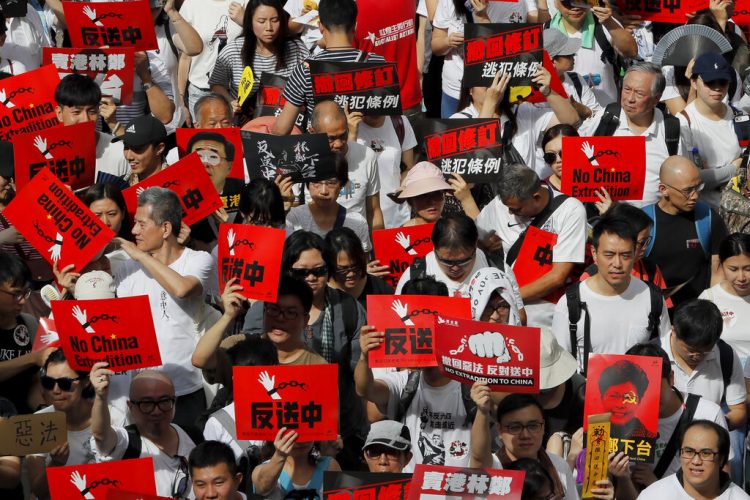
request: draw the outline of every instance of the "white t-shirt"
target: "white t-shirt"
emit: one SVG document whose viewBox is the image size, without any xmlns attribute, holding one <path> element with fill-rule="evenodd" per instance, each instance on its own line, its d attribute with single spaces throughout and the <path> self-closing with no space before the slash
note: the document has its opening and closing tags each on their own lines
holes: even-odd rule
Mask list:
<svg viewBox="0 0 750 500">
<path fill-rule="evenodd" d="M 216 273 L 215 264 L 209 253 L 185 248 L 179 258 L 168 267 L 183 276 L 193 276 L 200 281 L 202 290 L 182 299 L 171 296 L 140 264 L 132 260 L 113 266 L 112 270 L 117 288 L 117 297 L 126 297 L 138 295 L 148 295 L 163 365 L 161 369 L 171 377 L 177 397 L 198 391 L 202 386 L 201 372 L 192 365 L 191 359 L 198 340 L 198 331 L 197 324 L 201 322 L 205 314 L 204 296 L 211 273 Z"/>
<path fill-rule="evenodd" d="M 524 0 L 516 2 L 489 2 L 487 9 L 487 13 L 491 23 L 523 23 L 527 22 L 527 17 L 529 12 L 533 12 L 538 10 L 538 8 L 536 0 Z"/>
<path fill-rule="evenodd" d="M 461 383 L 451 380 L 447 385 L 440 387 L 428 386 L 421 377 L 419 385 L 404 418 L 404 423 L 409 429 L 412 441 L 411 450 L 413 454 L 412 460 L 404 467 L 403 472 L 412 473 L 416 464 L 442 465 L 468 468 L 469 460 L 470 426 L 464 426 L 466 414 L 461 391 Z M 378 409 L 393 420 L 403 390 L 408 378 L 407 370 L 385 374 L 380 380 L 388 386 L 390 396 L 387 408 Z"/>
<path fill-rule="evenodd" d="M 288 230 L 293 231 L 301 230 L 310 231 L 324 238 L 329 231 L 321 229 L 315 221 L 310 211 L 309 204 L 292 207 L 286 218 Z M 343 226 L 352 229 L 356 234 L 362 243 L 364 251 L 368 252 L 372 249 L 367 222 L 362 216 L 355 212 L 347 210 L 344 220 Z"/>
<path fill-rule="evenodd" d="M 359 125 L 357 142 L 372 149 L 377 156 L 380 184 L 380 204 L 384 219 L 385 228 L 402 227 L 410 218 L 410 212 L 408 203 L 396 204 L 386 195 L 395 191 L 400 186 L 401 172 L 400 168 L 402 152 L 410 150 L 418 145 L 412 128 L 407 118 L 402 116 L 404 131 L 403 146 L 399 141 L 392 121 L 388 116 L 381 127 L 373 128 L 363 122 Z"/>
<path fill-rule="evenodd" d="M 425 256 L 425 271 L 426 275 L 434 276 L 437 281 L 445 283 L 448 288 L 449 296 L 469 298 L 469 285 L 471 278 L 478 270 L 490 266 L 483 251 L 477 248 L 475 263 L 471 270 L 466 276 L 462 282 L 457 282 L 448 277 L 442 270 L 437 261 L 433 250 Z M 401 294 L 403 287 L 411 278 L 411 266 L 402 275 L 397 285 L 395 294 Z"/>
<path fill-rule="evenodd" d="M 213 440 L 222 442 L 230 446 L 234 452 L 235 458 L 238 462 L 245 451 L 240 446 L 232 436 L 216 418 L 212 416 L 208 419 L 204 428 L 203 435 L 206 440 Z M 235 403 L 233 402 L 222 409 L 229 414 L 233 421 L 235 420 Z M 255 445 L 259 447 L 263 445 L 264 441 L 250 441 Z"/>
<path fill-rule="evenodd" d="M 702 292 L 699 298 L 708 300 L 716 304 L 721 312 L 723 320 L 722 340 L 726 341 L 737 353 L 743 366 L 747 367 L 747 361 L 750 356 L 750 297 L 742 297 L 728 293 L 719 283 Z"/>
<path fill-rule="evenodd" d="M 39 15 L 32 5 L 28 4 L 26 17 L 14 17 L 6 19 L 6 36 L 4 44 L 0 48 L 0 65 L 4 70 L 14 75 L 18 75 L 39 68 L 42 61 L 42 48 L 51 46 L 49 38 L 46 34 Z"/>
<path fill-rule="evenodd" d="M 92 435 L 90 426 L 85 429 L 78 431 L 67 430 L 67 441 L 69 448 L 69 454 L 65 465 L 75 465 L 86 464 L 95 462 L 95 456 L 92 450 L 90 439 Z M 51 413 L 56 411 L 54 406 L 50 405 L 34 413 L 37 414 Z M 41 457 L 47 457 L 49 453 L 35 454 Z"/>
<path fill-rule="evenodd" d="M 323 38 L 321 33 L 318 27 L 314 27 L 306 24 L 302 30 L 300 38 L 303 43 L 309 50 L 318 49 L 317 42 Z M 303 4 L 303 0 L 287 0 L 284 5 L 284 10 L 289 14 L 292 21 L 302 16 Z M 318 6 L 324 0 L 317 0 Z"/>
<path fill-rule="evenodd" d="M 565 493 L 564 500 L 579 500 L 575 479 L 571 470 L 563 458 L 553 453 L 548 453 L 548 456 L 557 473 Z M 502 464 L 495 454 L 493 455 L 492 469 L 503 469 Z"/>
<path fill-rule="evenodd" d="M 455 99 L 459 99 L 461 88 L 461 83 L 464 71 L 463 50 L 463 46 L 452 48 L 448 52 L 444 57 L 444 62 L 442 74 L 442 91 L 449 96 Z M 456 32 L 463 33 L 466 20 L 464 15 L 457 15 L 453 0 L 439 0 L 432 23 L 434 28 L 445 29 L 448 36 Z"/>
<path fill-rule="evenodd" d="M 580 298 L 587 306 L 587 312 L 583 311 L 577 325 L 577 358 L 579 362 L 579 371 L 582 371 L 584 356 L 584 322 L 589 314 L 591 353 L 623 354 L 635 344 L 649 341 L 651 333 L 647 330 L 648 322 L 648 314 L 651 309 L 651 299 L 648 285 L 639 279 L 631 276 L 629 287 L 620 295 L 606 296 L 594 292 L 589 286 L 590 278 L 580 283 Z M 567 297 L 563 295 L 555 307 L 552 325 L 552 331 L 561 347 L 566 351 L 571 352 Z M 660 333 L 672 331 L 666 305 L 662 299 L 663 305 L 659 328 Z"/>
<path fill-rule="evenodd" d="M 663 500 L 667 498 L 671 500 L 693 500 L 693 497 L 687 494 L 677 478 L 676 474 L 673 474 L 657 481 L 642 491 L 638 498 L 640 500 Z M 714 498 L 717 500 L 741 500 L 750 499 L 750 496 L 743 491 L 740 487 L 732 483 L 722 494 Z"/>
<path fill-rule="evenodd" d="M 478 118 L 480 113 L 476 108 L 472 101 L 469 106 L 463 109 L 458 111 L 449 117 L 451 119 Z"/>
<path fill-rule="evenodd" d="M 99 131 L 96 146 L 96 160 L 95 179 L 98 179 L 100 173 L 108 174 L 121 179 L 127 179 L 131 173 L 131 169 L 128 162 L 124 156 L 123 141 L 112 143 L 113 136 Z"/>
<path fill-rule="evenodd" d="M 599 103 L 603 106 L 618 100 L 618 92 L 615 83 L 615 78 L 614 67 L 610 64 L 602 61 L 602 50 L 594 36 L 593 38 L 593 47 L 589 49 L 582 46 L 576 53 L 575 62 L 573 70 L 581 75 L 598 74 L 601 76 L 601 84 L 591 88 Z M 569 37 L 582 40 L 582 32 L 577 31 L 574 33 L 568 33 Z M 611 44 L 612 39 L 611 35 L 606 27 L 602 26 L 605 35 L 607 39 Z"/>
</svg>

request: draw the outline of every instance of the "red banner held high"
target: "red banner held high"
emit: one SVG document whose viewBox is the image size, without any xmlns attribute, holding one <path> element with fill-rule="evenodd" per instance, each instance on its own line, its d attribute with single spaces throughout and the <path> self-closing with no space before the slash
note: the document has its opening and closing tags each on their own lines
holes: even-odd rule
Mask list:
<svg viewBox="0 0 750 500">
<path fill-rule="evenodd" d="M 48 65 L 0 81 L 0 140 L 9 141 L 18 134 L 36 132 L 60 125 L 55 111 L 56 103 L 54 96 L 56 88 L 60 80 L 54 66 Z"/>
<path fill-rule="evenodd" d="M 82 2 L 66 1 L 62 2 L 66 20 L 73 46 L 83 48 L 122 47 L 131 47 L 138 51 L 157 50 L 158 45 L 149 1 L 143 0 L 116 2 Z"/>
<path fill-rule="evenodd" d="M 388 265 L 391 273 L 385 278 L 395 290 L 401 276 L 416 258 L 424 258 L 433 248 L 431 236 L 434 224 L 422 224 L 390 229 L 377 230 L 372 233 L 374 251 L 376 258 L 380 260 L 381 265 Z"/>
<path fill-rule="evenodd" d="M 486 469 L 476 469 L 420 464 L 415 467 L 409 494 L 409 500 L 418 500 L 443 498 L 472 500 L 477 499 L 520 500 L 523 489 L 525 471 Z"/>
</svg>

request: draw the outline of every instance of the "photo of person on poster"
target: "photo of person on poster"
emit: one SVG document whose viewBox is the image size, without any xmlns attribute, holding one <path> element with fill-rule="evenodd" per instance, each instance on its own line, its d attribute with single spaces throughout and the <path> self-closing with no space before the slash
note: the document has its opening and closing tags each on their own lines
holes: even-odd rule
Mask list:
<svg viewBox="0 0 750 500">
<path fill-rule="evenodd" d="M 645 371 L 638 365 L 628 360 L 622 359 L 607 367 L 601 374 L 598 381 L 599 389 L 604 411 L 610 413 L 611 430 L 612 435 L 636 438 L 656 438 L 656 433 L 649 430 L 638 417 L 644 394 L 649 386 L 649 380 Z"/>
</svg>

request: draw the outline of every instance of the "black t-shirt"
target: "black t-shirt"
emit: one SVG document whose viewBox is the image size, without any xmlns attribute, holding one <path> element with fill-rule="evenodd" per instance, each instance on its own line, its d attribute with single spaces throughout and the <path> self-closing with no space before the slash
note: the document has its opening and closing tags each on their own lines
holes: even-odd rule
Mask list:
<svg viewBox="0 0 750 500">
<path fill-rule="evenodd" d="M 244 180 L 233 178 L 226 178 L 224 188 L 219 195 L 223 203 L 223 208 L 231 215 L 237 213 L 239 205 L 240 194 L 244 186 Z M 214 230 L 215 224 L 208 220 L 214 216 L 209 214 L 209 216 L 196 222 L 191 228 L 191 236 L 192 238 L 205 243 L 210 243 L 216 240 L 217 234 Z M 230 222 L 234 219 L 230 217 Z"/>
<path fill-rule="evenodd" d="M 30 330 L 30 323 L 21 316 L 17 316 L 17 325 L 12 329 L 0 329 L 0 361 L 7 361 L 31 353 L 35 332 Z M 36 367 L 30 368 L 0 383 L 0 395 L 10 400 L 15 406 L 20 414 L 30 413 L 36 410 L 28 407 L 26 402 L 34 375 L 40 370 Z"/>
<path fill-rule="evenodd" d="M 695 223 L 695 211 L 673 215 L 665 213 L 657 204 L 655 208 L 656 224 L 656 237 L 648 260 L 658 265 L 669 288 L 690 281 L 671 298 L 675 305 L 698 296 L 710 285 L 710 256 L 706 256 L 700 243 Z M 717 212 L 711 208 L 710 255 L 716 255 L 721 241 L 727 234 L 725 224 Z"/>
<path fill-rule="evenodd" d="M 363 308 L 367 309 L 367 295 L 390 295 L 394 294 L 394 289 L 386 282 L 381 278 L 368 275 L 365 287 L 357 300 Z"/>
</svg>

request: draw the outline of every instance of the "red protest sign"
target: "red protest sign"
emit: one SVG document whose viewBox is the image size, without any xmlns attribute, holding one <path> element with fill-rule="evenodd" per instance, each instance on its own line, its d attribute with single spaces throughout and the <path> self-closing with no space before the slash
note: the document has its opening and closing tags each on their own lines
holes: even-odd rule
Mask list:
<svg viewBox="0 0 750 500">
<path fill-rule="evenodd" d="M 174 164 L 123 191 L 123 195 L 130 215 L 136 212 L 138 195 L 147 188 L 156 186 L 170 189 L 177 194 L 184 208 L 183 221 L 186 225 L 191 225 L 224 206 L 200 158 L 196 152 L 185 157 Z"/>
<path fill-rule="evenodd" d="M 243 147 L 239 128 L 232 127 L 230 128 L 210 129 L 176 128 L 176 139 L 180 159 L 199 149 L 213 150 L 219 153 L 221 161 L 231 161 L 231 169 L 229 177 L 245 180 Z M 211 165 L 206 165 L 207 170 Z M 222 139 L 217 137 L 217 133 Z"/>
<path fill-rule="evenodd" d="M 273 441 L 280 428 L 285 427 L 299 433 L 298 442 L 335 440 L 338 432 L 338 409 L 339 405 L 338 384 L 338 365 L 334 364 L 321 365 L 233 367 L 233 374 L 235 409 L 238 439 L 251 439 Z"/>
<path fill-rule="evenodd" d="M 67 500 L 77 498 L 107 498 L 108 490 L 115 489 L 121 489 L 151 494 L 156 494 L 156 488 L 153 461 L 151 457 L 134 459 L 111 461 L 107 462 L 48 468 L 47 476 L 51 500 Z"/>
<path fill-rule="evenodd" d="M 731 18 L 732 22 L 740 26 L 745 27 L 745 31 L 749 25 L 750 27 L 750 0 L 737 0 L 734 5 L 733 12 Z"/>
<path fill-rule="evenodd" d="M 479 498 L 507 500 L 521 500 L 525 471 L 486 469 L 473 469 L 456 467 L 418 464 L 415 468 L 409 493 L 409 500 L 418 500 L 428 498 L 474 499 Z"/>
<path fill-rule="evenodd" d="M 56 102 L 54 96 L 55 90 L 60 80 L 54 67 L 48 65 L 0 81 L 0 140 L 9 141 L 18 134 L 39 131 L 60 125 L 55 112 Z"/>
<path fill-rule="evenodd" d="M 516 84 L 528 84 L 542 62 L 542 54 L 543 48 L 542 39 L 543 25 L 527 23 L 493 23 L 475 24 L 465 24 L 464 35 L 464 73 L 462 81 L 462 87 L 489 86 L 498 72 L 512 75 L 511 83 Z"/>
<path fill-rule="evenodd" d="M 562 192 L 583 201 L 600 201 L 594 192 L 602 187 L 606 188 L 611 198 L 616 201 L 625 200 L 642 200 L 646 169 L 645 136 L 636 137 L 562 137 Z"/>
<path fill-rule="evenodd" d="M 520 288 L 534 281 L 551 270 L 553 262 L 553 248 L 557 241 L 557 235 L 540 229 L 530 225 L 527 230 L 523 243 L 513 266 L 513 270 Z"/>
<path fill-rule="evenodd" d="M 13 140 L 16 182 L 17 188 L 22 188 L 43 168 L 49 168 L 61 182 L 69 186 L 74 190 L 85 188 L 94 183 L 96 163 L 96 138 L 93 121 L 55 128 L 15 136 Z"/>
<path fill-rule="evenodd" d="M 42 58 L 43 64 L 52 64 L 57 70 L 60 79 L 74 73 L 86 75 L 96 82 L 100 87 L 103 96 L 112 97 L 117 104 L 131 104 L 133 96 L 134 70 L 134 49 L 126 47 L 85 49 L 71 48 L 45 47 L 42 52 Z"/>
<path fill-rule="evenodd" d="M 242 224 L 221 224 L 219 228 L 218 242 L 219 288 L 223 291 L 227 281 L 233 278 L 240 280 L 236 283 L 245 287 L 239 293 L 248 298 L 270 302 L 276 302 L 282 255 L 286 231 L 281 229 Z"/>
<path fill-rule="evenodd" d="M 436 318 L 443 316 L 471 319 L 470 299 L 466 298 L 415 295 L 403 296 L 381 295 L 369 295 L 367 299 L 367 323 L 386 335 L 382 346 L 370 351 L 368 356 L 370 367 L 412 367 L 437 366 L 433 351 L 433 334 Z"/>
<path fill-rule="evenodd" d="M 377 230 L 372 232 L 373 245 L 376 258 L 383 264 L 388 265 L 390 269 L 390 273 L 385 279 L 395 288 L 402 274 L 413 262 L 418 257 L 424 258 L 433 248 L 431 237 L 434 224 L 423 224 L 391 229 Z"/>
<path fill-rule="evenodd" d="M 59 347 L 60 341 L 56 326 L 54 320 L 45 317 L 39 319 L 39 326 L 36 333 L 32 347 L 32 352 L 36 352 L 49 347 Z"/>
<path fill-rule="evenodd" d="M 662 22 L 666 23 L 683 24 L 688 21 L 687 15 L 707 7 L 709 3 L 705 0 L 617 0 L 617 4 L 624 14 L 640 16 L 643 21 Z"/>
<path fill-rule="evenodd" d="M 526 86 L 511 86 L 510 93 L 510 102 L 523 101 L 533 103 L 539 103 L 546 102 L 547 98 L 542 95 L 540 91 L 531 85 Z M 546 49 L 543 53 L 542 66 L 548 70 L 551 76 L 550 89 L 567 100 L 568 95 L 564 88 L 560 78 Z"/>
<path fill-rule="evenodd" d="M 436 322 L 434 340 L 434 351 L 438 366 L 445 376 L 463 383 L 471 384 L 478 380 L 485 380 L 494 392 L 522 392 L 535 393 L 539 391 L 540 349 L 540 329 L 444 317 L 440 316 Z"/>
<path fill-rule="evenodd" d="M 19 193 L 2 213 L 7 218 L 36 250 L 51 264 L 57 262 L 60 270 L 69 264 L 74 264 L 79 271 L 116 235 L 46 168 L 43 168 Z"/>
<path fill-rule="evenodd" d="M 64 12 L 73 47 L 90 48 L 113 47 L 130 47 L 140 51 L 159 49 L 157 41 L 149 2 L 145 0 L 109 2 L 95 2 L 97 3 L 66 1 L 62 2 Z"/>
<path fill-rule="evenodd" d="M 154 495 L 135 492 L 127 491 L 116 489 L 111 489 L 107 491 L 107 500 L 170 500 L 170 497 L 165 497 Z"/>
<path fill-rule="evenodd" d="M 162 364 L 148 297 L 143 295 L 129 297 L 105 299 L 55 301 L 51 303 L 60 342 L 69 364 L 74 370 L 89 371 L 95 362 L 104 361 L 109 362 L 109 368 L 118 372 L 132 369 L 158 366 Z"/>
</svg>

